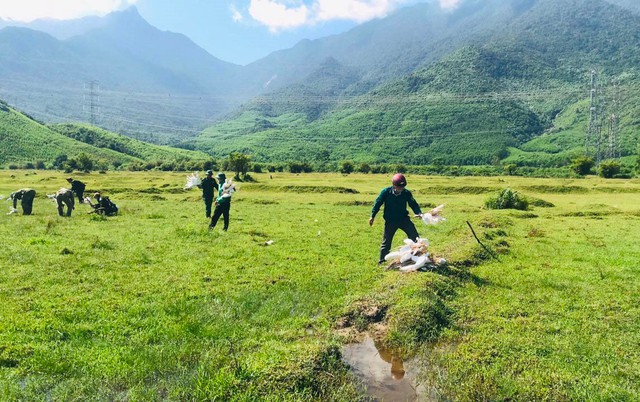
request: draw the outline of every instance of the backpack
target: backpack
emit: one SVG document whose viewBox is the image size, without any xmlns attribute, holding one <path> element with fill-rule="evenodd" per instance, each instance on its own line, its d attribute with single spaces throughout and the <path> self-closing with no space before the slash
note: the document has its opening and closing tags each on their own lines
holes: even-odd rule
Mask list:
<svg viewBox="0 0 640 402">
<path fill-rule="evenodd" d="M 110 201 L 109 197 L 102 197 L 101 204 L 101 206 L 105 215 L 109 216 L 113 215 L 117 215 L 118 211 L 118 208 L 116 204 Z"/>
</svg>

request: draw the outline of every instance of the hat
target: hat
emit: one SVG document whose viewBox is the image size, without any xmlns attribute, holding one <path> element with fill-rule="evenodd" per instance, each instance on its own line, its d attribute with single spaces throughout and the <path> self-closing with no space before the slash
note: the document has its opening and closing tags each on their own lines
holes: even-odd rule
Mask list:
<svg viewBox="0 0 640 402">
<path fill-rule="evenodd" d="M 206 173 L 207 176 L 209 176 L 213 174 L 212 170 L 207 170 Z"/>
<path fill-rule="evenodd" d="M 72 177 L 68 177 L 66 180 L 69 182 L 73 181 L 73 178 Z"/>
<path fill-rule="evenodd" d="M 406 180 L 403 174 L 399 173 L 398 173 L 394 175 L 392 179 L 392 184 L 396 186 L 403 187 L 405 187 L 407 183 L 406 184 Z"/>
<path fill-rule="evenodd" d="M 93 197 L 96 198 L 100 197 L 102 195 L 98 192 L 97 192 L 93 194 Z"/>
<path fill-rule="evenodd" d="M 226 176 L 223 172 L 219 172 L 216 177 L 216 179 L 221 180 L 225 180 L 226 178 Z"/>
</svg>

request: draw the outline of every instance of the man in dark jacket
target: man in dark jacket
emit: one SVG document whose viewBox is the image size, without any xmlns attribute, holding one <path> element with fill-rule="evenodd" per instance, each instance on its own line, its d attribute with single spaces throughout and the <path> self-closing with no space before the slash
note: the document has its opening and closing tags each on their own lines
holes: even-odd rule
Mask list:
<svg viewBox="0 0 640 402">
<path fill-rule="evenodd" d="M 17 201 L 21 199 L 21 206 L 23 211 L 23 215 L 31 215 L 32 211 L 33 202 L 35 198 L 36 194 L 35 190 L 28 188 L 24 188 L 10 194 L 10 198 L 13 202 L 13 209 L 16 210 L 17 208 Z"/>
<path fill-rule="evenodd" d="M 93 209 L 95 210 L 89 213 L 96 213 L 100 215 L 111 216 L 117 215 L 118 211 L 117 205 L 110 200 L 109 197 L 104 197 L 98 192 L 94 193 L 95 204 L 91 203 L 91 201 L 87 196 L 86 200 Z"/>
<path fill-rule="evenodd" d="M 202 194 L 203 200 L 205 204 L 205 210 L 206 218 L 210 218 L 212 205 L 214 201 L 215 195 L 215 191 L 213 190 L 218 190 L 218 184 L 213 177 L 213 172 L 207 169 L 206 176 L 198 187 L 202 189 Z"/>
<path fill-rule="evenodd" d="M 369 225 L 373 225 L 375 217 L 383 203 L 384 207 L 383 216 L 385 220 L 384 232 L 380 249 L 379 264 L 385 263 L 385 257 L 390 251 L 394 235 L 398 229 L 403 230 L 409 239 L 416 241 L 419 235 L 415 226 L 411 220 L 407 210 L 407 204 L 417 216 L 422 214 L 420 207 L 409 190 L 406 189 L 406 180 L 403 174 L 398 173 L 392 177 L 392 186 L 384 188 L 380 193 L 373 206 L 369 221 Z"/>
<path fill-rule="evenodd" d="M 82 182 L 69 177 L 67 180 L 71 185 L 71 189 L 78 199 L 79 203 L 83 203 L 84 198 L 85 184 Z"/>
</svg>

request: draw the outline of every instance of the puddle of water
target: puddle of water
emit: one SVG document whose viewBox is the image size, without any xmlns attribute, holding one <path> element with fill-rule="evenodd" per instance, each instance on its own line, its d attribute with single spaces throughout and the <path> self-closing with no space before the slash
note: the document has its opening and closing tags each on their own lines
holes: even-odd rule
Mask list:
<svg viewBox="0 0 640 402">
<path fill-rule="evenodd" d="M 418 369 L 417 364 L 411 361 L 405 362 L 390 350 L 386 349 L 380 344 L 367 335 L 362 343 L 346 345 L 343 351 L 343 359 L 351 368 L 354 373 L 366 387 L 367 395 L 379 401 L 409 402 L 430 400 L 424 386 L 416 386 L 416 380 Z"/>
</svg>

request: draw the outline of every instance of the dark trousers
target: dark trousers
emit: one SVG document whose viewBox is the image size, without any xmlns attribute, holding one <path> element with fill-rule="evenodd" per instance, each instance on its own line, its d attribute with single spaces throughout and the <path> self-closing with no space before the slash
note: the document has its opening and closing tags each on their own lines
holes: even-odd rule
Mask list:
<svg viewBox="0 0 640 402">
<path fill-rule="evenodd" d="M 32 198 L 23 198 L 21 201 L 21 206 L 23 211 L 23 215 L 31 215 L 32 211 L 33 203 L 34 199 Z"/>
<path fill-rule="evenodd" d="M 224 226 L 223 230 L 227 231 L 229 224 L 229 219 L 230 203 L 223 203 L 225 204 L 220 204 L 215 207 L 209 228 L 212 229 L 215 227 L 221 215 L 223 216 L 224 220 Z"/>
<path fill-rule="evenodd" d="M 379 262 L 385 262 L 384 258 L 390 251 L 394 236 L 397 230 L 400 229 L 405 232 L 408 238 L 415 241 L 419 236 L 416 228 L 408 215 L 406 218 L 398 222 L 385 221 L 384 231 L 382 241 L 380 248 L 380 255 Z"/>
<path fill-rule="evenodd" d="M 70 218 L 73 207 L 73 203 L 70 202 L 66 200 L 59 200 L 57 201 L 58 207 L 58 212 L 59 216 L 64 216 L 63 212 L 64 208 L 63 204 L 67 206 L 67 211 L 66 216 Z"/>
<path fill-rule="evenodd" d="M 211 217 L 211 210 L 213 202 L 213 197 L 203 197 L 203 198 L 205 205 L 205 209 L 206 217 L 209 218 Z"/>
</svg>

